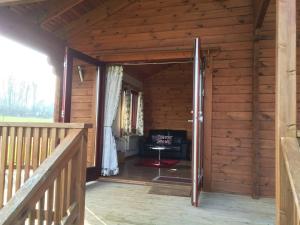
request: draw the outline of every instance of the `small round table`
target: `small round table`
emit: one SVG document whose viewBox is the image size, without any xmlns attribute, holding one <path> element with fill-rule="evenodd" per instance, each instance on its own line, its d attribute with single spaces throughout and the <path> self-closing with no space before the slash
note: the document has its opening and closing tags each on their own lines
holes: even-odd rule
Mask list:
<svg viewBox="0 0 300 225">
<path fill-rule="evenodd" d="M 163 146 L 155 146 L 150 148 L 153 150 L 155 150 L 159 152 L 158 159 L 158 163 L 154 165 L 158 166 L 158 176 L 153 179 L 154 180 L 156 180 L 160 178 L 161 176 L 160 165 L 161 167 L 161 151 L 167 150 L 172 148 L 164 146 Z"/>
</svg>

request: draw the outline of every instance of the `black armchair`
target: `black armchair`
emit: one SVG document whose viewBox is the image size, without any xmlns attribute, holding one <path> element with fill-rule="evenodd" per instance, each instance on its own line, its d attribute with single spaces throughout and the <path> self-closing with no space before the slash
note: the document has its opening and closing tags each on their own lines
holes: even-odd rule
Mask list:
<svg viewBox="0 0 300 225">
<path fill-rule="evenodd" d="M 189 149 L 190 142 L 187 139 L 187 131 L 181 130 L 150 130 L 149 135 L 144 142 L 140 148 L 140 156 L 147 157 L 158 157 L 158 151 L 152 149 L 153 147 L 162 146 L 168 147 L 167 150 L 161 151 L 161 158 L 167 158 L 187 160 L 190 158 Z"/>
</svg>

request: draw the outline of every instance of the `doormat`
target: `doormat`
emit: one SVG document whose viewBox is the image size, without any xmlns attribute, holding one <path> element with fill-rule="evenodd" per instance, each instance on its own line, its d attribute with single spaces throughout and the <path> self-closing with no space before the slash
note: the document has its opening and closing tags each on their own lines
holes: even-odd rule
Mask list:
<svg viewBox="0 0 300 225">
<path fill-rule="evenodd" d="M 191 195 L 192 188 L 191 185 L 185 185 L 169 184 L 157 183 L 153 183 L 153 184 L 148 193 L 148 194 L 163 195 L 173 196 L 186 197 L 190 197 Z"/>
<path fill-rule="evenodd" d="M 174 182 L 176 183 L 191 184 L 192 182 L 193 181 L 189 178 L 174 177 L 164 176 L 160 176 L 159 178 L 154 181 L 159 182 Z"/>
<path fill-rule="evenodd" d="M 151 167 L 156 168 L 170 168 L 179 163 L 179 160 L 163 159 L 164 160 L 150 159 L 141 159 L 140 161 L 135 164 L 135 166 Z"/>
</svg>

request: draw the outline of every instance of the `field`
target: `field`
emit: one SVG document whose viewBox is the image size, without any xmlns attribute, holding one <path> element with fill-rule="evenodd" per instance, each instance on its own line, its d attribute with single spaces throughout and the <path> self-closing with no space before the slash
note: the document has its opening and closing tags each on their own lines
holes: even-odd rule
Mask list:
<svg viewBox="0 0 300 225">
<path fill-rule="evenodd" d="M 49 122 L 53 122 L 53 119 L 51 118 L 42 118 L 26 117 L 18 117 L 8 116 L 4 116 L 0 115 L 0 122 L 47 122 L 45 123 Z"/>
</svg>

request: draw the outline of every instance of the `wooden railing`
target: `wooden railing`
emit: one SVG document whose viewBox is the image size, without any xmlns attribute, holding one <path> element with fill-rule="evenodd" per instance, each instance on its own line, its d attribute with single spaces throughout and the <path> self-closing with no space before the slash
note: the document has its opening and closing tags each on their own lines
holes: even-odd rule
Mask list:
<svg viewBox="0 0 300 225">
<path fill-rule="evenodd" d="M 281 139 L 281 154 L 282 154 L 280 158 L 283 159 L 280 164 L 281 177 L 280 184 L 280 217 L 280 224 L 285 225 L 283 224 L 290 225 L 300 225 L 300 149 L 299 144 L 297 138 L 287 137 Z"/>
<path fill-rule="evenodd" d="M 84 218 L 84 206 L 86 163 L 87 126 L 83 124 L 38 124 L 16 123 L 0 123 L 0 203 L 2 208 L 0 211 L 0 225 L 30 224 L 83 224 Z"/>
</svg>

